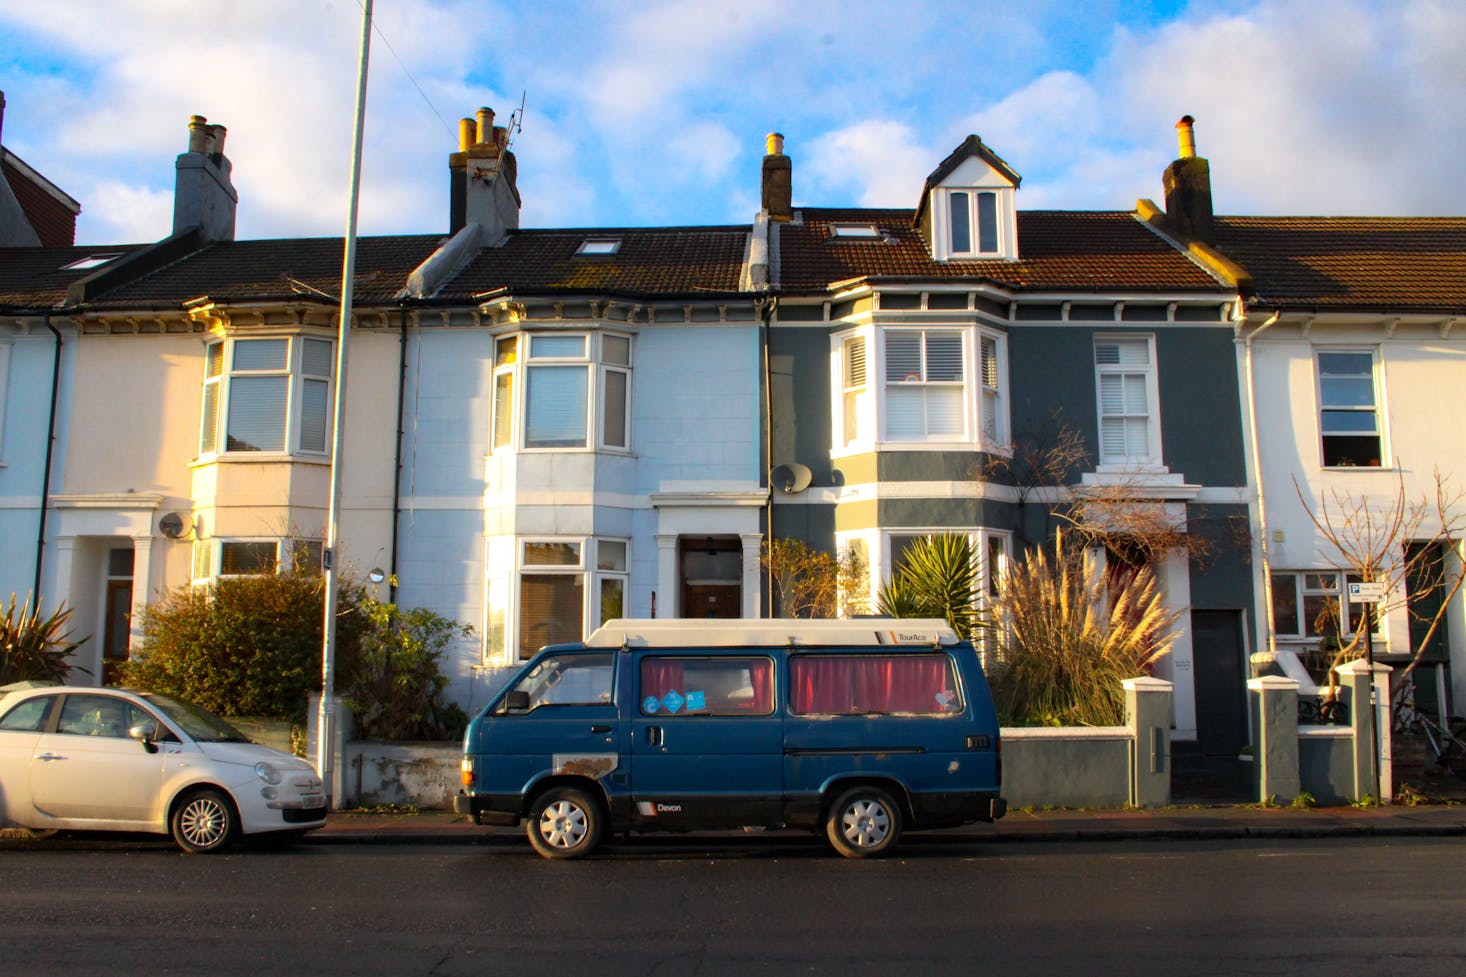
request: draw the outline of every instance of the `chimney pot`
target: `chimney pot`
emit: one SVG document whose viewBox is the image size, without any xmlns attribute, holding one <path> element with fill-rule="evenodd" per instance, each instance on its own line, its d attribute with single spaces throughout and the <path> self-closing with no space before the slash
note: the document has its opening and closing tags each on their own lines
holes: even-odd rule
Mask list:
<svg viewBox="0 0 1466 977">
<path fill-rule="evenodd" d="M 477 129 L 475 120 L 471 118 L 461 118 L 459 124 L 459 152 L 467 152 L 477 140 Z"/>
<path fill-rule="evenodd" d="M 779 133 L 769 133 L 766 141 L 767 153 L 762 162 L 761 185 L 761 202 L 763 212 L 767 213 L 770 220 L 782 222 L 792 220 L 792 160 L 783 153 L 783 135 Z"/>
<path fill-rule="evenodd" d="M 784 137 L 781 133 L 774 133 L 769 133 L 766 138 L 766 155 L 783 155 Z"/>
<path fill-rule="evenodd" d="M 477 145 L 489 144 L 493 138 L 495 112 L 491 108 L 481 107 L 477 113 Z"/>
<path fill-rule="evenodd" d="M 1176 124 L 1179 142 L 1180 158 L 1187 159 L 1195 157 L 1196 153 L 1193 126 L 1195 121 L 1193 117 L 1185 114 Z"/>
</svg>

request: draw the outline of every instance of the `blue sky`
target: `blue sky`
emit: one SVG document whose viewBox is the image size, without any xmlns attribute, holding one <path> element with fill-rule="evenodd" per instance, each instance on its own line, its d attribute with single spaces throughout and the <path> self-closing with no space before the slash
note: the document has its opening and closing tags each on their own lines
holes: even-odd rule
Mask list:
<svg viewBox="0 0 1466 977">
<path fill-rule="evenodd" d="M 914 206 L 924 176 L 973 131 L 1023 175 L 1020 208 L 1130 209 L 1138 197 L 1161 198 L 1160 171 L 1176 155 L 1175 120 L 1194 115 L 1199 153 L 1210 158 L 1217 211 L 1226 213 L 1466 214 L 1466 186 L 1459 176 L 1466 149 L 1466 5 L 1452 0 L 1219 0 L 1215 2 L 906 2 L 757 0 L 469 2 L 465 0 L 378 0 L 371 61 L 360 223 L 361 233 L 434 233 L 447 227 L 447 155 L 456 148 L 456 120 L 487 104 L 504 120 L 525 96 L 524 128 L 515 137 L 525 227 L 747 223 L 758 208 L 759 165 L 767 131 L 782 131 L 793 163 L 796 206 Z M 77 237 L 83 243 L 150 241 L 170 232 L 174 158 L 186 145 L 190 114 L 227 126 L 242 238 L 341 234 L 344 225 L 361 10 L 352 0 L 7 0 L 0 7 L 0 90 L 5 91 L 4 144 L 84 204 Z"/>
</svg>

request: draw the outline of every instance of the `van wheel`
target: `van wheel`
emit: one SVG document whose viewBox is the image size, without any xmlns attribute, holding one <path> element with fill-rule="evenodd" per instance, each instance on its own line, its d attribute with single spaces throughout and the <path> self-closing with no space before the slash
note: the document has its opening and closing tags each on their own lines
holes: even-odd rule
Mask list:
<svg viewBox="0 0 1466 977">
<path fill-rule="evenodd" d="M 584 857 L 598 845 L 603 831 L 603 820 L 600 805 L 582 790 L 570 787 L 551 788 L 538 796 L 530 808 L 526 829 L 529 840 L 540 856 L 552 859 L 568 859 Z"/>
<path fill-rule="evenodd" d="M 836 851 L 848 858 L 866 858 L 881 856 L 898 840 L 902 827 L 900 810 L 890 795 L 879 788 L 864 786 L 850 789 L 839 796 L 831 807 L 826 822 L 826 833 L 829 841 Z"/>
</svg>

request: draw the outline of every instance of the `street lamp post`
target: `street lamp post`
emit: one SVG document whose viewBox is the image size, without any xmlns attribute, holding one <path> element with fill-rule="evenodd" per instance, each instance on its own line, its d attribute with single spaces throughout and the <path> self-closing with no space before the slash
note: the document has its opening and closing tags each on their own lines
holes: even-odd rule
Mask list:
<svg viewBox="0 0 1466 977">
<path fill-rule="evenodd" d="M 357 221 L 373 0 L 364 0 L 352 155 L 349 185 L 349 213 L 344 247 L 341 297 L 338 330 L 333 417 L 333 441 L 330 465 L 330 485 L 324 558 L 325 586 L 322 665 L 322 688 L 318 709 L 316 766 L 330 805 L 334 806 L 333 776 L 335 707 L 335 647 L 340 565 L 339 552 L 339 525 L 342 488 L 342 458 L 344 442 L 347 354 L 352 312 Z"/>
</svg>

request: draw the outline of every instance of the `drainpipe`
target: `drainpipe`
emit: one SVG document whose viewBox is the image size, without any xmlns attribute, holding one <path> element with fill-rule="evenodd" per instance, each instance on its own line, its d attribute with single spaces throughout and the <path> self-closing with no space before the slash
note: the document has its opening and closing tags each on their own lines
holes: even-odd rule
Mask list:
<svg viewBox="0 0 1466 977">
<path fill-rule="evenodd" d="M 768 486 L 768 475 L 772 462 L 772 428 L 771 359 L 769 337 L 771 319 L 777 304 L 777 299 L 770 297 L 760 300 L 760 344 L 762 360 L 764 405 L 763 483 Z M 765 571 L 762 575 L 765 579 L 762 618 L 772 618 L 773 589 L 772 576 Z M 766 497 L 765 508 L 766 544 L 771 544 L 773 540 L 772 509 L 772 490 Z"/>
<path fill-rule="evenodd" d="M 41 605 L 41 585 L 50 482 L 59 395 L 59 381 L 60 361 L 64 343 L 60 331 L 54 326 L 51 315 L 45 317 L 46 326 L 54 336 L 55 342 L 53 357 L 52 384 L 40 506 L 35 576 L 32 593 L 34 611 L 39 612 Z"/>
<path fill-rule="evenodd" d="M 1259 616 L 1265 620 L 1268 652 L 1276 654 L 1276 639 L 1270 616 L 1273 598 L 1271 584 L 1269 545 L 1258 430 L 1253 359 L 1253 342 L 1256 337 L 1277 323 L 1281 315 L 1280 311 L 1274 311 L 1265 321 L 1245 336 L 1245 368 L 1247 409 L 1253 474 L 1255 481 L 1255 499 L 1258 526 L 1259 556 L 1262 574 L 1264 605 Z M 1241 325 L 1246 328 L 1245 313 Z"/>
<path fill-rule="evenodd" d="M 389 565 L 389 602 L 396 604 L 401 488 L 402 461 L 404 433 L 405 389 L 407 364 L 408 314 L 406 303 L 399 304 L 400 325 L 399 378 L 397 400 L 397 425 L 395 449 L 393 498 L 391 510 L 391 539 Z"/>
</svg>

